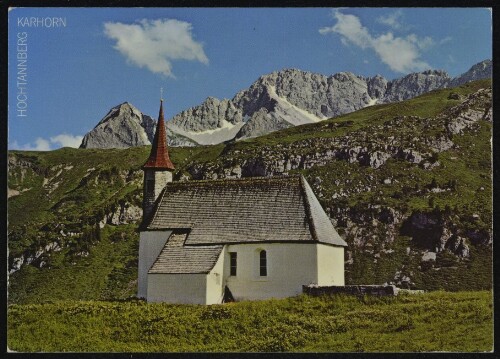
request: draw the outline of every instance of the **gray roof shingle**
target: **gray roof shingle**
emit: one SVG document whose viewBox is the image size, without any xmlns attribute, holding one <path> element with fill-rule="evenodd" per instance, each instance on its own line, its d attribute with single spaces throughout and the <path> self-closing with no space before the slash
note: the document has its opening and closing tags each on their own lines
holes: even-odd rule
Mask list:
<svg viewBox="0 0 500 359">
<path fill-rule="evenodd" d="M 155 215 L 147 227 L 150 230 L 184 228 L 191 229 L 184 245 L 206 245 L 271 241 L 314 241 L 346 247 L 346 242 L 339 236 L 303 176 L 290 176 L 288 177 L 266 177 L 223 180 L 177 182 L 168 183 L 158 205 Z"/>
<path fill-rule="evenodd" d="M 169 238 L 166 244 L 153 264 L 147 273 L 178 274 L 185 274 L 208 273 L 214 266 L 218 259 L 223 248 L 223 245 L 199 246 L 185 246 L 179 245 L 179 240 L 186 237 L 186 233 L 179 235 L 174 231 Z"/>
</svg>

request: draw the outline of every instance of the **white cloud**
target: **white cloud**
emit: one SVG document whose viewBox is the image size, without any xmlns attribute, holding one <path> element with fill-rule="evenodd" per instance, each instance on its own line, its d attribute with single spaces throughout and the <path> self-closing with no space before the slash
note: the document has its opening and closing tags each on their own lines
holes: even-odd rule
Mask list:
<svg viewBox="0 0 500 359">
<path fill-rule="evenodd" d="M 449 42 L 453 40 L 454 39 L 450 36 L 448 36 L 444 38 L 439 41 L 440 46 L 441 45 Z"/>
<path fill-rule="evenodd" d="M 337 24 L 331 27 L 325 27 L 319 30 L 320 34 L 324 35 L 332 32 L 342 34 L 342 41 L 349 41 L 363 49 L 369 47 L 372 40 L 372 38 L 367 29 L 363 27 L 358 17 L 351 15 L 342 14 L 340 11 L 334 12 L 334 16 L 337 20 Z"/>
<path fill-rule="evenodd" d="M 377 38 L 373 39 L 373 48 L 383 63 L 387 64 L 393 71 L 404 73 L 415 71 L 420 71 L 432 67 L 424 61 L 419 60 L 420 55 L 419 50 L 421 47 L 416 41 L 408 38 L 394 37 L 392 33 L 389 33 L 382 35 Z"/>
<path fill-rule="evenodd" d="M 77 148 L 80 146 L 83 136 L 75 136 L 68 134 L 62 134 L 51 137 L 47 140 L 39 137 L 35 140 L 34 144 L 30 143 L 22 145 L 19 145 L 17 141 L 9 142 L 9 148 L 15 150 L 38 151 L 49 151 L 56 148 L 65 147 L 72 147 Z"/>
<path fill-rule="evenodd" d="M 59 144 L 59 147 L 69 147 L 78 148 L 82 142 L 83 136 L 79 136 L 79 135 L 75 136 L 68 134 L 62 134 L 52 137 L 50 137 L 50 142 L 54 144 Z"/>
<path fill-rule="evenodd" d="M 185 60 L 198 61 L 207 65 L 209 61 L 203 50 L 203 45 L 193 39 L 192 30 L 192 26 L 190 23 L 173 19 L 165 19 L 151 20 L 143 19 L 137 23 L 131 24 L 108 22 L 104 24 L 104 32 L 107 37 L 116 41 L 114 48 L 120 52 L 126 58 L 128 62 L 141 68 L 145 67 L 154 73 L 160 73 L 169 77 L 174 77 L 172 70 L 172 61 L 179 60 Z"/>
<path fill-rule="evenodd" d="M 381 16 L 377 18 L 377 22 L 388 26 L 392 28 L 397 30 L 402 28 L 403 26 L 400 20 L 403 14 L 401 10 L 398 10 L 386 16 Z"/>
<path fill-rule="evenodd" d="M 336 11 L 332 14 L 337 21 L 335 25 L 331 27 L 324 27 L 319 30 L 320 34 L 325 35 L 329 33 L 335 33 L 341 35 L 341 40 L 344 45 L 352 44 L 363 49 L 370 49 L 374 51 L 383 63 L 387 65 L 394 71 L 402 73 L 406 73 L 414 71 L 420 71 L 431 68 L 429 64 L 420 59 L 422 51 L 427 49 L 434 44 L 434 40 L 430 37 L 420 38 L 413 34 L 403 37 L 394 36 L 392 32 L 388 32 L 377 36 L 373 36 L 366 27 L 362 25 L 358 17 L 348 14 L 344 14 L 339 11 Z"/>
<path fill-rule="evenodd" d="M 40 137 L 35 140 L 35 144 L 33 146 L 31 143 L 20 146 L 17 142 L 18 141 L 13 141 L 10 145 L 9 147 L 14 150 L 38 151 L 49 151 L 50 149 L 50 142 Z"/>
</svg>

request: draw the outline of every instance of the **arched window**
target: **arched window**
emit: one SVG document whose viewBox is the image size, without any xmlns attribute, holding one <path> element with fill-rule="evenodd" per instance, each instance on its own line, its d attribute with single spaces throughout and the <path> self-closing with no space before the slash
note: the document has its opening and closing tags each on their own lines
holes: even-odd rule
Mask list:
<svg viewBox="0 0 500 359">
<path fill-rule="evenodd" d="M 230 258 L 230 276 L 236 276 L 237 274 L 237 253 L 235 252 L 229 252 Z"/>
<path fill-rule="evenodd" d="M 265 250 L 261 250 L 259 254 L 259 262 L 260 272 L 260 276 L 267 276 L 267 254 Z"/>
</svg>

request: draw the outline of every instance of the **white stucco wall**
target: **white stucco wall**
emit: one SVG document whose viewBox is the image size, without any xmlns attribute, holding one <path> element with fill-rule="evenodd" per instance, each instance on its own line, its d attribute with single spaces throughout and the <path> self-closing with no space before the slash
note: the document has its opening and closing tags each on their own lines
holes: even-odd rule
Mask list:
<svg viewBox="0 0 500 359">
<path fill-rule="evenodd" d="M 318 267 L 317 263 L 318 251 L 318 244 L 290 243 L 261 243 L 257 244 L 248 244 L 228 245 L 226 249 L 224 277 L 228 286 L 236 300 L 254 300 L 270 298 L 280 298 L 298 295 L 302 292 L 302 285 L 317 284 L 318 280 Z M 259 253 L 262 248 L 267 251 L 267 277 L 259 277 Z M 228 252 L 237 252 L 237 276 L 229 276 L 230 265 Z M 326 263 L 322 266 L 322 270 L 327 270 Z"/>
<path fill-rule="evenodd" d="M 140 298 L 146 298 L 147 292 L 147 273 L 163 248 L 167 240 L 171 233 L 171 231 L 145 231 L 140 233 L 139 253 L 138 270 L 138 292 L 137 296 Z"/>
<path fill-rule="evenodd" d="M 335 247 L 322 244 L 317 244 L 318 272 L 318 285 L 329 286 L 335 285 L 338 286 L 342 286 L 345 284 L 344 269 L 344 247 Z"/>
<path fill-rule="evenodd" d="M 226 245 L 214 267 L 208 274 L 146 274 L 149 269 L 165 244 L 170 232 L 141 232 L 139 270 L 139 295 L 153 302 L 159 302 L 199 304 L 216 304 L 221 302 L 225 285 L 228 286 L 236 300 L 254 300 L 294 296 L 302 293 L 302 285 L 312 284 L 325 285 L 344 285 L 344 248 L 314 243 L 266 243 Z M 261 277 L 259 271 L 259 256 L 260 250 L 267 250 L 267 276 Z M 229 276 L 230 269 L 229 252 L 237 252 L 237 276 Z"/>
<path fill-rule="evenodd" d="M 147 297 L 148 302 L 163 302 L 172 303 L 195 304 L 206 304 L 207 297 L 206 293 L 207 281 L 207 274 L 148 274 Z"/>
<path fill-rule="evenodd" d="M 206 278 L 207 282 L 206 287 L 206 304 L 221 304 L 224 292 L 224 271 L 225 253 L 223 249 L 215 265 Z"/>
<path fill-rule="evenodd" d="M 224 289 L 223 283 L 224 265 L 224 256 L 222 252 L 214 267 L 208 274 L 156 274 L 158 273 L 147 274 L 146 297 L 148 302 L 160 302 L 192 304 L 217 304 L 221 303 Z"/>
</svg>

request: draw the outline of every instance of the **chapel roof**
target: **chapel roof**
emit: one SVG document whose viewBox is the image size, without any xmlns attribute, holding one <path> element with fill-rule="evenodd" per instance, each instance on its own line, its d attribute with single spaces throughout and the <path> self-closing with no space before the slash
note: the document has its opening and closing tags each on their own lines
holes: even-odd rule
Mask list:
<svg viewBox="0 0 500 359">
<path fill-rule="evenodd" d="M 184 242 L 185 246 L 194 245 L 208 245 L 265 242 L 318 242 L 340 246 L 347 246 L 346 242 L 339 236 L 304 177 L 296 175 L 284 177 L 268 177 L 216 180 L 176 182 L 170 182 L 166 186 L 153 217 L 146 230 L 163 230 L 181 228 L 189 228 L 189 234 Z"/>
<path fill-rule="evenodd" d="M 223 249 L 223 245 L 199 246 L 179 246 L 175 244 L 171 245 L 170 242 L 176 235 L 174 231 L 170 236 L 166 244 L 153 264 L 148 273 L 188 274 L 207 273 L 213 268 Z"/>
<path fill-rule="evenodd" d="M 160 170 L 173 170 L 174 166 L 169 157 L 168 149 L 167 144 L 165 123 L 164 119 L 163 110 L 163 100 L 161 100 L 159 113 L 157 126 L 154 137 L 150 154 L 148 159 L 142 168 L 150 168 Z"/>
</svg>

